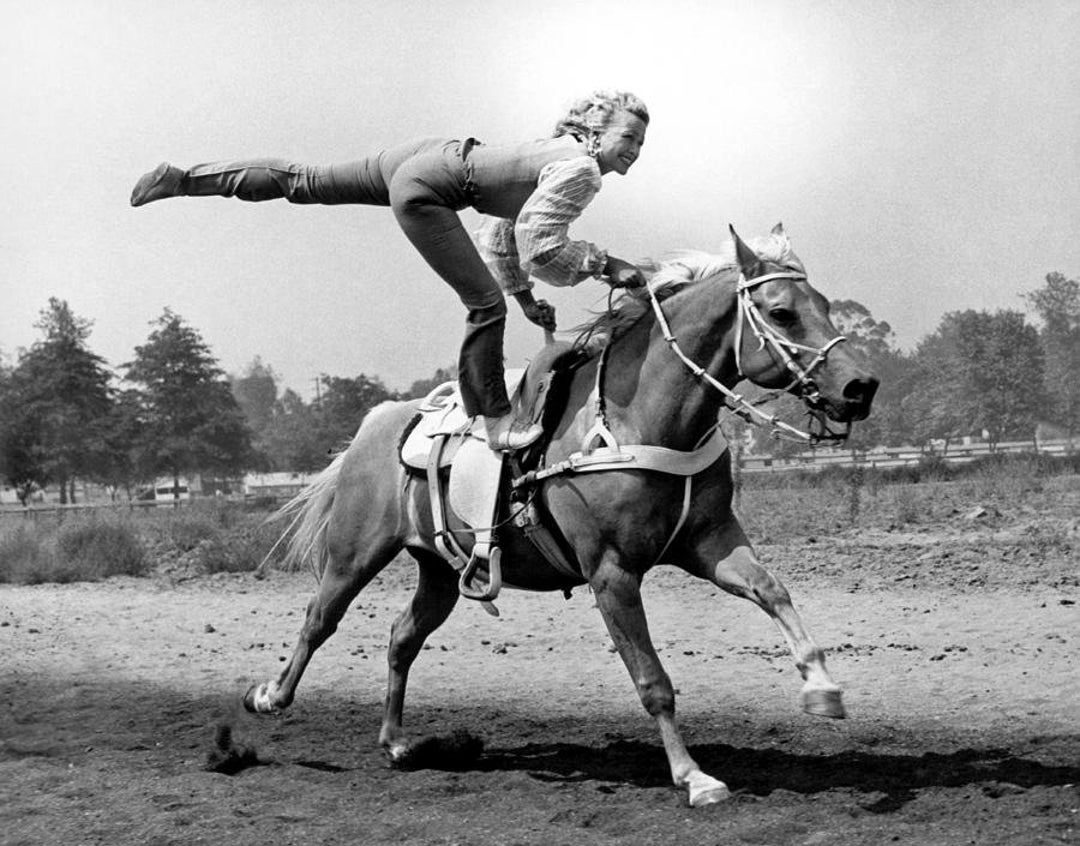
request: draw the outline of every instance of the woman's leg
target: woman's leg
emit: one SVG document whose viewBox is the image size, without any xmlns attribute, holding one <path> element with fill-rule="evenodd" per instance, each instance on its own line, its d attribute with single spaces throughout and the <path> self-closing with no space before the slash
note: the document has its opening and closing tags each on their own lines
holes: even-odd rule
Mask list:
<svg viewBox="0 0 1080 846">
<path fill-rule="evenodd" d="M 389 206 L 389 194 L 383 175 L 381 154 L 349 163 L 330 165 L 306 165 L 275 158 L 250 159 L 196 165 L 186 170 L 164 163 L 143 176 L 136 185 L 131 200 L 132 206 L 140 206 L 156 200 L 180 196 L 226 196 L 254 202 L 283 198 L 293 203 L 330 205 L 350 203 Z"/>
<path fill-rule="evenodd" d="M 514 427 L 504 380 L 503 339 L 507 309 L 503 292 L 485 265 L 452 204 L 460 200 L 452 194 L 452 185 L 440 193 L 440 187 L 452 177 L 442 165 L 443 157 L 423 156 L 406 163 L 390 179 L 391 205 L 402 230 L 435 272 L 452 287 L 468 310 L 465 336 L 459 358 L 459 385 L 466 411 L 470 416 L 483 415 L 488 429 L 489 443 L 496 448 L 520 448 L 534 441 L 542 433 L 538 425 L 522 429 Z"/>
<path fill-rule="evenodd" d="M 459 382 L 466 411 L 470 416 L 500 417 L 510 412 L 510 406 L 505 387 L 503 357 L 503 339 L 507 309 L 502 292 L 481 259 L 455 211 L 431 202 L 399 202 L 395 201 L 393 208 L 399 224 L 411 242 L 437 274 L 450 284 L 468 310 L 465 337 L 459 357 Z"/>
</svg>

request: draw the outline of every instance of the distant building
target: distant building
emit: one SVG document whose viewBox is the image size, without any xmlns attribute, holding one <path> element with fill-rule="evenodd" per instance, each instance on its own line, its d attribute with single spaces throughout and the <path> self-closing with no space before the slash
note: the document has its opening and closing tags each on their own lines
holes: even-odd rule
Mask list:
<svg viewBox="0 0 1080 846">
<path fill-rule="evenodd" d="M 245 497 L 253 498 L 260 497 L 279 499 L 289 499 L 296 495 L 314 479 L 316 474 L 310 474 L 290 472 L 271 472 L 273 473 L 249 474 L 245 475 L 243 481 L 243 488 Z"/>
<path fill-rule="evenodd" d="M 156 479 L 153 485 L 140 488 L 134 497 L 135 501 L 165 503 L 190 500 L 192 495 L 200 493 L 200 486 L 197 478 L 192 482 L 182 476 L 176 479 L 169 477 L 163 477 Z"/>
</svg>

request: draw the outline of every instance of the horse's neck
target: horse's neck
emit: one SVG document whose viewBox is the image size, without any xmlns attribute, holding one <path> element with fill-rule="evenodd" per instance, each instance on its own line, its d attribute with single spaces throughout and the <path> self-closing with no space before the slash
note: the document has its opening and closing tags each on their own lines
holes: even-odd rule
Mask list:
<svg viewBox="0 0 1080 846">
<path fill-rule="evenodd" d="M 694 373 L 669 346 L 656 320 L 646 317 L 612 347 L 605 382 L 605 399 L 612 423 L 632 432 L 642 442 L 689 450 L 715 424 L 723 396 Z M 734 293 L 711 285 L 712 290 L 689 290 L 663 303 L 671 330 L 684 354 L 725 386 L 733 386 L 738 379 L 734 353 L 734 335 L 736 308 Z"/>
</svg>

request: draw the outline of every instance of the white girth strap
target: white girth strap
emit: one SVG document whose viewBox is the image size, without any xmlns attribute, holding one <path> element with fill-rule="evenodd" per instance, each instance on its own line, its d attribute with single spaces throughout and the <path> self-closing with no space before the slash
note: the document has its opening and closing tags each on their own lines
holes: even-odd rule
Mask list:
<svg viewBox="0 0 1080 846">
<path fill-rule="evenodd" d="M 618 444 L 614 436 L 599 417 L 584 439 L 583 450 L 572 454 L 568 458 L 549 467 L 528 473 L 513 482 L 515 487 L 535 483 L 556 475 L 617 470 L 646 470 L 684 477 L 684 493 L 679 516 L 673 529 L 653 564 L 659 564 L 686 522 L 692 502 L 693 477 L 714 464 L 727 449 L 727 442 L 717 425 L 710 429 L 696 448 L 690 451 L 681 451 L 653 445 L 635 444 Z M 604 446 L 589 449 L 598 439 Z"/>
</svg>

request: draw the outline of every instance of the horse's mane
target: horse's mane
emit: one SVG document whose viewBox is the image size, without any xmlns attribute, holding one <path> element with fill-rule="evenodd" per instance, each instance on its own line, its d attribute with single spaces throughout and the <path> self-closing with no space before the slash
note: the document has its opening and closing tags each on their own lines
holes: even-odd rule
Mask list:
<svg viewBox="0 0 1080 846">
<path fill-rule="evenodd" d="M 699 283 L 718 281 L 732 284 L 739 279 L 740 269 L 733 240 L 724 244 L 720 253 L 715 254 L 693 250 L 675 251 L 658 260 L 646 260 L 639 263 L 657 299 L 663 301 Z M 648 291 L 644 289 L 625 289 L 609 303 L 609 307 L 590 321 L 575 328 L 577 335 L 574 345 L 592 352 L 613 341 L 647 315 L 653 315 Z M 804 273 L 802 262 L 792 251 L 788 237 L 782 231 L 745 242 L 763 260 Z"/>
</svg>

